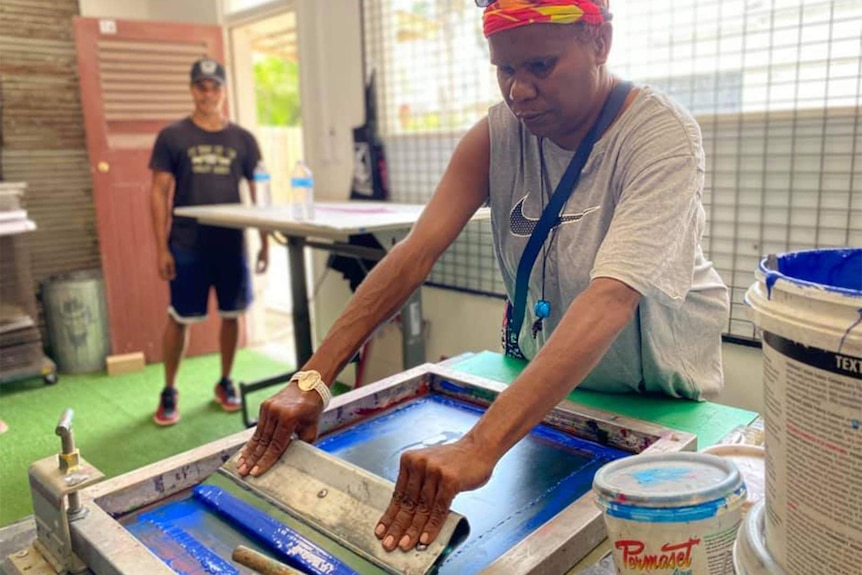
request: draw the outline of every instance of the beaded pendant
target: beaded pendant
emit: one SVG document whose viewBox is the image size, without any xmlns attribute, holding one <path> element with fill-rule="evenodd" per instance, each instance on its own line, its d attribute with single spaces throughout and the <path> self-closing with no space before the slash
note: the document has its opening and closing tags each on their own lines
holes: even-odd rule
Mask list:
<svg viewBox="0 0 862 575">
<path fill-rule="evenodd" d="M 538 333 L 542 331 L 544 318 L 550 317 L 551 306 L 549 301 L 542 299 L 537 301 L 534 307 L 534 312 L 537 318 L 537 320 L 533 323 L 531 331 L 534 339 L 537 337 Z"/>
</svg>

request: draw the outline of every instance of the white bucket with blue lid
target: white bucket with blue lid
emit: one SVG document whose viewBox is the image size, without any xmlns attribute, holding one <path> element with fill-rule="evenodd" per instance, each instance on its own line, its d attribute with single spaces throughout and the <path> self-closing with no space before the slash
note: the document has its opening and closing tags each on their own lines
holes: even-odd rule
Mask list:
<svg viewBox="0 0 862 575">
<path fill-rule="evenodd" d="M 639 455 L 615 461 L 602 467 L 595 476 L 593 487 L 603 512 L 616 566 L 620 575 L 677 575 L 685 573 L 699 575 L 734 575 L 733 546 L 742 517 L 742 506 L 747 494 L 742 476 L 731 461 L 712 455 L 697 453 L 668 453 L 655 455 Z"/>
<path fill-rule="evenodd" d="M 765 500 L 760 500 L 748 513 L 740 527 L 734 549 L 734 564 L 736 571 L 736 575 L 786 575 L 785 571 L 780 567 L 767 549 L 764 530 Z"/>
<path fill-rule="evenodd" d="M 798 251 L 764 258 L 745 297 L 754 322 L 762 332 L 764 369 L 766 473 L 765 537 L 770 554 L 788 575 L 843 574 L 862 575 L 862 522 L 859 511 L 862 506 L 862 412 L 862 247 Z"/>
</svg>

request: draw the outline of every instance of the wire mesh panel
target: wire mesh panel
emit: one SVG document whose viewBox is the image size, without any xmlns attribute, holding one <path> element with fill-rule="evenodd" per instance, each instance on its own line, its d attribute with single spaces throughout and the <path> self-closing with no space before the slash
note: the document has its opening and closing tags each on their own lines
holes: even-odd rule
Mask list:
<svg viewBox="0 0 862 575">
<path fill-rule="evenodd" d="M 703 200 L 708 215 L 703 247 L 731 290 L 732 306 L 725 333 L 742 338 L 756 337 L 741 300 L 759 260 L 764 254 L 818 247 L 862 245 L 862 136 L 859 131 L 862 84 L 862 4 L 856 0 L 833 1 L 769 0 L 654 0 L 650 2 L 626 2 L 612 1 L 614 44 L 609 67 L 619 76 L 666 91 L 694 114 L 702 128 L 707 170 Z M 365 61 L 377 73 L 381 130 L 386 145 L 393 200 L 424 204 L 433 192 L 459 139 L 500 97 L 481 26 L 481 12 L 471 0 L 366 0 L 364 6 Z M 470 224 L 434 268 L 429 282 L 443 287 L 499 295 L 504 293 L 493 255 L 490 226 L 487 222 Z"/>
<path fill-rule="evenodd" d="M 791 0 L 665 0 L 646 3 L 615 2 L 615 41 L 612 66 L 618 74 L 660 87 L 693 112 L 702 128 L 707 170 L 703 201 L 708 213 L 703 247 L 731 290 L 731 310 L 726 333 L 748 339 L 756 336 L 742 300 L 759 260 L 764 254 L 820 247 L 862 245 L 862 137 L 859 133 L 862 4 L 855 1 L 818 2 Z"/>
<path fill-rule="evenodd" d="M 494 72 L 489 62 L 488 47 L 481 30 L 481 11 L 471 2 L 459 0 L 437 0 L 425 2 L 410 0 L 366 0 L 364 7 L 365 58 L 367 67 L 376 71 L 382 137 L 386 147 L 388 173 L 393 201 L 411 203 L 425 203 L 434 191 L 461 136 L 486 113 L 488 108 L 500 99 Z M 503 296 L 505 292 L 494 258 L 489 222 L 475 222 L 468 225 L 456 241 L 437 263 L 429 279 L 431 285 L 490 295 Z"/>
</svg>

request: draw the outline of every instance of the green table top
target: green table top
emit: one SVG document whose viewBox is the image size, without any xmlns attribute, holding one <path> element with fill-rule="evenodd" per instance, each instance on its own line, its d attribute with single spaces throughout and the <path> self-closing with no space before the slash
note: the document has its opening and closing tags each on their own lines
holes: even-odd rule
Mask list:
<svg viewBox="0 0 862 575">
<path fill-rule="evenodd" d="M 578 404 L 657 424 L 668 428 L 695 434 L 698 439 L 698 450 L 718 443 L 736 427 L 750 425 L 757 417 L 758 413 L 711 402 L 699 402 L 660 396 L 606 394 L 576 389 L 568 395 L 568 399 Z M 471 355 L 448 365 L 454 370 L 507 384 L 511 383 L 520 373 L 527 363 L 488 351 Z"/>
</svg>

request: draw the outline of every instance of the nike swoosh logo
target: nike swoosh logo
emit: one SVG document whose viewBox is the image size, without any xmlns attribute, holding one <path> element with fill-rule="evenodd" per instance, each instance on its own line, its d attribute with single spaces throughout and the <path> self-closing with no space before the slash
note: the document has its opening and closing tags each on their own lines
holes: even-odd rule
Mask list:
<svg viewBox="0 0 862 575">
<path fill-rule="evenodd" d="M 510 230 L 513 235 L 520 237 L 529 237 L 534 231 L 539 219 L 530 218 L 523 213 L 523 205 L 529 194 L 527 194 L 513 207 L 510 213 Z M 593 206 L 579 213 L 562 215 L 552 229 L 558 226 L 565 224 L 579 221 L 589 214 L 600 210 L 600 206 Z"/>
</svg>

